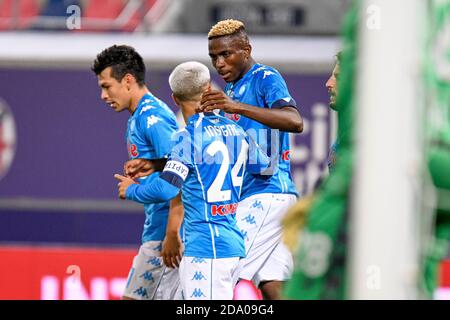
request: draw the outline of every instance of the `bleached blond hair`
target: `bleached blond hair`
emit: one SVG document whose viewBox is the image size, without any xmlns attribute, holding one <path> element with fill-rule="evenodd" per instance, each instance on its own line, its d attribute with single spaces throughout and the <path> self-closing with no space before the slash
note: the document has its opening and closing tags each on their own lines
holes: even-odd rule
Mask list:
<svg viewBox="0 0 450 320">
<path fill-rule="evenodd" d="M 239 32 L 243 30 L 245 34 L 245 27 L 244 23 L 238 20 L 231 19 L 228 19 L 217 22 L 213 27 L 212 26 L 208 34 L 208 39 L 224 36 L 231 35 Z"/>
<path fill-rule="evenodd" d="M 208 68 L 202 63 L 194 61 L 189 61 L 180 64 L 174 68 L 169 77 L 169 84 L 174 96 L 183 101 L 197 100 L 206 87 L 210 82 L 210 73 Z"/>
</svg>

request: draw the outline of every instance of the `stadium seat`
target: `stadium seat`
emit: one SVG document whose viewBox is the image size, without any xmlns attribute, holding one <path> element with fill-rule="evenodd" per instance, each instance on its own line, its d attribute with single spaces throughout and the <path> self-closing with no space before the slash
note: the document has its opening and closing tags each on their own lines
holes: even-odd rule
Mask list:
<svg viewBox="0 0 450 320">
<path fill-rule="evenodd" d="M 127 23 L 123 26 L 122 31 L 127 31 L 131 32 L 135 30 L 143 20 L 146 15 L 148 12 L 153 6 L 157 1 L 158 0 L 144 0 L 141 2 L 143 2 L 142 6 L 139 10 L 134 13 Z"/>
<path fill-rule="evenodd" d="M 122 11 L 126 4 L 127 0 L 90 0 L 87 4 L 85 9 L 83 10 L 82 15 L 85 18 L 94 18 L 109 19 L 113 19 L 117 18 Z"/>
<path fill-rule="evenodd" d="M 82 11 L 82 18 L 87 20 L 91 22 L 95 20 L 92 19 L 110 20 L 111 24 L 120 14 L 124 8 L 128 0 L 90 0 L 85 3 L 85 7 Z M 97 26 L 93 27 L 85 23 L 81 31 L 114 31 L 113 28 Z"/>
<path fill-rule="evenodd" d="M 39 14 L 41 1 L 37 0 L 0 0 L 0 30 L 25 29 L 29 27 Z M 17 9 L 17 15 L 14 13 Z M 15 20 L 14 18 L 18 18 Z"/>
<path fill-rule="evenodd" d="M 44 7 L 41 11 L 40 15 L 43 16 L 60 16 L 65 17 L 67 14 L 67 8 L 71 5 L 75 5 L 80 6 L 80 1 L 76 0 L 48 0 L 47 4 Z"/>
</svg>

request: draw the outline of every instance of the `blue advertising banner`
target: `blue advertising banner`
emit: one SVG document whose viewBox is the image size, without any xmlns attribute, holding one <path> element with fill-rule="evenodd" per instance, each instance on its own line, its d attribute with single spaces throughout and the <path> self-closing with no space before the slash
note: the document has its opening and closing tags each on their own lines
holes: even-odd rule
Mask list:
<svg viewBox="0 0 450 320">
<path fill-rule="evenodd" d="M 9 125 L 1 125 L 0 164 L 0 199 L 19 197 L 53 199 L 115 199 L 117 191 L 113 174 L 122 171 L 122 166 L 127 157 L 126 146 L 124 137 L 128 113 L 115 114 L 101 99 L 96 77 L 87 70 L 0 69 L 0 102 L 8 111 Z M 301 194 L 310 191 L 322 171 L 326 166 L 326 157 L 331 140 L 330 122 L 330 112 L 327 105 L 328 97 L 325 85 L 328 75 L 283 74 L 305 120 L 305 129 L 301 135 L 291 135 L 292 144 L 290 153 L 294 178 Z M 170 97 L 170 89 L 167 81 L 170 70 L 149 73 L 147 80 L 150 90 L 177 111 Z M 214 81 L 222 88 L 225 83 L 214 74 Z"/>
<path fill-rule="evenodd" d="M 100 99 L 100 92 L 95 75 L 88 70 L 36 69 L 0 69 L 0 243 L 43 243 L 97 246 L 135 246 L 139 244 L 144 220 L 143 210 L 138 205 L 117 200 L 117 182 L 113 177 L 114 173 L 121 173 L 127 154 L 125 134 L 128 112 L 116 113 Z M 291 148 L 290 153 L 293 175 L 300 194 L 309 193 L 326 165 L 326 159 L 331 139 L 331 113 L 327 105 L 328 95 L 325 85 L 328 75 L 305 75 L 285 73 L 284 77 L 304 119 L 304 133 L 296 135 L 291 134 Z M 167 78 L 171 70 L 149 72 L 147 76 L 147 83 L 151 91 L 170 106 L 175 112 L 180 113 L 172 100 Z M 225 83 L 212 71 L 215 84 L 223 88 Z"/>
</svg>

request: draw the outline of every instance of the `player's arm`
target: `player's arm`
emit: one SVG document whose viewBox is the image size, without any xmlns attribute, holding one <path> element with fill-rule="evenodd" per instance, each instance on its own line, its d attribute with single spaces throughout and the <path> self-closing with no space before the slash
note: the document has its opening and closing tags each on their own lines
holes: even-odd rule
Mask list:
<svg viewBox="0 0 450 320">
<path fill-rule="evenodd" d="M 180 160 L 169 160 L 160 176 L 151 183 L 143 185 L 138 184 L 130 178 L 117 174 L 113 176 L 118 180 L 119 198 L 131 200 L 144 204 L 162 202 L 173 199 L 179 192 L 189 172 L 189 168 Z M 173 156 L 176 156 L 181 146 L 179 146 L 173 150 Z"/>
<path fill-rule="evenodd" d="M 181 188 L 172 184 L 161 178 L 161 176 L 156 179 L 151 183 L 145 185 L 141 185 L 137 183 L 132 179 L 115 173 L 114 177 L 119 181 L 118 186 L 119 198 L 131 200 L 144 204 L 163 202 L 168 201 L 175 197 L 179 192 Z"/>
<path fill-rule="evenodd" d="M 224 92 L 216 90 L 211 90 L 204 93 L 202 97 L 200 111 L 207 112 L 216 109 L 220 109 L 228 113 L 239 114 L 259 122 L 271 128 L 289 132 L 299 133 L 303 131 L 303 121 L 296 107 L 288 104 L 282 105 L 283 101 L 280 101 L 280 107 L 276 108 L 263 108 L 237 102 L 228 97 Z"/>
<path fill-rule="evenodd" d="M 149 175 L 156 171 L 163 171 L 165 165 L 167 161 L 165 158 L 161 159 L 151 159 L 153 160 L 137 158 L 136 159 L 132 159 L 125 162 L 124 167 L 124 175 L 130 178 L 135 179 Z"/>
<path fill-rule="evenodd" d="M 182 242 L 180 236 L 180 230 L 184 217 L 184 209 L 182 204 L 181 195 L 181 191 L 170 203 L 170 207 L 165 239 L 164 239 L 162 248 L 161 255 L 166 266 L 173 268 L 178 267 L 182 257 Z"/>
</svg>

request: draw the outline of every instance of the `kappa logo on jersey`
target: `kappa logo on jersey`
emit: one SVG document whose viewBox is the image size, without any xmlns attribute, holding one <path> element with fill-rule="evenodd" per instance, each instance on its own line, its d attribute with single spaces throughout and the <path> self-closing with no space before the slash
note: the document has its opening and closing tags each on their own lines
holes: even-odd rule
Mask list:
<svg viewBox="0 0 450 320">
<path fill-rule="evenodd" d="M 286 161 L 288 161 L 290 158 L 290 150 L 286 150 L 288 151 L 284 151 L 282 154 L 282 159 Z"/>
<path fill-rule="evenodd" d="M 216 216 L 217 215 L 222 216 L 230 214 L 235 214 L 237 209 L 238 204 L 236 203 L 231 203 L 233 204 L 219 205 L 212 205 L 211 208 L 211 212 L 212 216 Z"/>
<path fill-rule="evenodd" d="M 0 99 L 0 179 L 6 174 L 10 167 L 13 161 L 15 152 L 16 139 L 16 135 L 15 122 L 11 111 L 6 102 Z"/>
<path fill-rule="evenodd" d="M 146 106 L 144 106 L 141 110 L 139 114 L 140 115 L 146 111 L 152 109 L 156 108 L 155 107 L 150 105 Z M 144 102 L 149 102 L 149 101 L 148 99 L 143 102 L 146 103 Z"/>
<path fill-rule="evenodd" d="M 191 263 L 202 264 L 202 263 L 206 263 L 206 262 L 204 258 L 194 257 L 191 261 Z"/>
<path fill-rule="evenodd" d="M 264 71 L 263 79 L 264 79 L 268 76 L 276 74 L 275 73 L 271 71 Z"/>
<path fill-rule="evenodd" d="M 191 299 L 193 297 L 198 298 L 202 297 L 206 297 L 200 288 L 196 288 L 191 295 Z"/>
<path fill-rule="evenodd" d="M 159 118 L 159 117 L 152 115 L 148 117 L 147 118 L 147 128 L 151 128 L 149 127 L 155 124 L 162 119 Z"/>
<path fill-rule="evenodd" d="M 267 68 L 264 66 L 262 66 L 258 68 L 252 72 L 252 76 L 253 75 L 257 73 L 262 70 L 264 70 Z"/>
<path fill-rule="evenodd" d="M 150 281 L 154 282 L 154 280 L 152 272 L 151 272 L 147 270 L 148 271 L 145 271 L 142 275 L 141 273 L 140 278 L 144 278 L 146 281 Z"/>
<path fill-rule="evenodd" d="M 196 271 L 192 279 L 190 280 L 206 280 L 206 278 L 202 273 L 201 271 Z"/>
<path fill-rule="evenodd" d="M 154 257 L 150 258 L 148 261 L 147 259 L 147 263 L 149 263 L 155 266 L 160 266 L 161 262 L 160 264 L 160 259 L 156 257 Z"/>
</svg>

